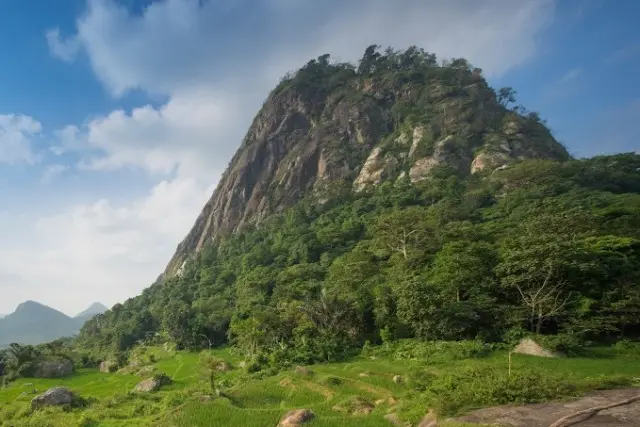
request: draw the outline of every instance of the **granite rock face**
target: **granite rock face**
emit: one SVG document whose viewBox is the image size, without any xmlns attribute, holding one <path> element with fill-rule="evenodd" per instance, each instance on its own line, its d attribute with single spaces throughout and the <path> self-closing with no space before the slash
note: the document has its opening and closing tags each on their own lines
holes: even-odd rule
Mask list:
<svg viewBox="0 0 640 427">
<path fill-rule="evenodd" d="M 534 158 L 569 159 L 567 152 L 553 137 L 537 116 L 508 109 L 500 103 L 478 69 L 471 69 L 466 62 L 440 66 L 428 54 L 412 52 L 389 59 L 384 55 L 367 59 L 367 53 L 358 68 L 341 64 L 331 64 L 326 56 L 311 61 L 294 75 L 284 79 L 271 93 L 256 116 L 213 194 L 202 210 L 191 230 L 180 244 L 161 277 L 171 277 L 180 274 L 187 260 L 205 245 L 237 230 L 247 224 L 256 224 L 269 215 L 283 210 L 308 195 L 320 194 L 331 185 L 338 182 L 356 191 L 363 191 L 387 181 L 407 179 L 414 183 L 424 183 L 436 168 L 449 167 L 461 174 L 484 173 L 520 160 Z M 362 66 L 372 61 L 379 61 L 369 68 Z"/>
</svg>

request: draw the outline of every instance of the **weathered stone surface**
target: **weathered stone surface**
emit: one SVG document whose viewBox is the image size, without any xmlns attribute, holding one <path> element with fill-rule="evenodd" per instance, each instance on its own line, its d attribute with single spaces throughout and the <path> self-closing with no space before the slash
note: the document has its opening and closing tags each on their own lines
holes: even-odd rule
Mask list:
<svg viewBox="0 0 640 427">
<path fill-rule="evenodd" d="M 156 391 L 162 387 L 162 386 L 170 383 L 170 379 L 168 377 L 159 375 L 160 376 L 155 376 L 142 381 L 136 385 L 133 391 L 136 392 L 145 393 L 152 392 Z"/>
<path fill-rule="evenodd" d="M 480 423 L 484 425 L 500 425 L 512 427 L 547 427 L 564 416 L 586 409 L 610 404 L 628 399 L 640 394 L 640 387 L 631 389 L 609 390 L 591 392 L 579 399 L 566 402 L 553 402 L 518 406 L 510 405 L 486 408 L 475 410 L 466 415 L 456 418 L 455 421 L 469 423 Z M 599 412 L 591 417 L 578 423 L 574 427 L 634 427 L 639 425 L 640 415 L 640 401 Z"/>
<path fill-rule="evenodd" d="M 117 362 L 109 360 L 107 360 L 101 362 L 99 367 L 100 371 L 101 372 L 105 373 L 109 373 L 117 371 L 118 367 L 118 366 Z"/>
<path fill-rule="evenodd" d="M 396 413 L 389 413 L 384 416 L 385 420 L 389 421 L 392 425 L 397 426 L 411 426 L 411 423 L 407 422 L 403 422 L 398 416 Z"/>
<path fill-rule="evenodd" d="M 542 357 L 556 357 L 560 356 L 560 355 L 544 348 L 533 340 L 529 338 L 523 338 L 519 343 L 513 350 L 514 353 L 530 355 Z"/>
<path fill-rule="evenodd" d="M 392 156 L 382 156 L 382 148 L 378 147 L 374 148 L 364 164 L 360 173 L 354 182 L 354 189 L 357 191 L 361 191 L 367 187 L 373 185 L 378 185 L 385 179 L 391 178 L 399 162 Z"/>
<path fill-rule="evenodd" d="M 360 397 L 356 396 L 348 400 L 337 405 L 334 405 L 332 409 L 335 411 L 347 414 L 354 415 L 368 415 L 373 411 L 374 407 L 371 403 Z"/>
<path fill-rule="evenodd" d="M 49 406 L 57 406 L 69 404 L 73 402 L 74 398 L 74 394 L 68 389 L 64 387 L 55 387 L 48 390 L 42 394 L 37 396 L 32 399 L 31 404 L 32 409 L 38 409 Z"/>
<path fill-rule="evenodd" d="M 59 378 L 68 376 L 74 373 L 74 366 L 72 361 L 65 359 L 66 360 L 54 361 L 42 361 L 37 363 L 35 367 L 34 373 L 34 377 L 39 378 Z"/>
<path fill-rule="evenodd" d="M 431 410 L 423 417 L 418 425 L 418 427 L 438 427 L 437 417 L 435 413 Z"/>
<path fill-rule="evenodd" d="M 292 80 L 272 92 L 258 113 L 210 199 L 205 205 L 190 232 L 178 246 L 163 275 L 171 278 L 183 270 L 186 261 L 207 243 L 239 230 L 245 224 L 258 223 L 270 214 L 281 211 L 294 204 L 307 194 L 320 191 L 326 183 L 352 181 L 355 192 L 396 178 L 403 172 L 408 173 L 413 183 L 426 180 L 434 167 L 445 164 L 464 174 L 529 158 L 568 159 L 568 153 L 553 137 L 543 124 L 505 109 L 495 101 L 495 95 L 480 75 L 468 75 L 462 87 L 452 87 L 450 82 L 432 81 L 421 89 L 416 82 L 402 83 L 402 79 L 354 76 L 350 80 L 331 89 L 310 95 L 307 84 L 300 86 Z M 400 112 L 408 106 L 419 108 L 410 129 L 401 130 L 408 124 Z M 423 154 L 420 144 L 433 139 L 437 142 Z M 420 93 L 428 93 L 428 97 L 418 99 Z"/>
<path fill-rule="evenodd" d="M 314 414 L 311 410 L 307 409 L 295 409 L 286 413 L 281 419 L 277 427 L 297 427 L 309 421 L 314 418 Z"/>
</svg>

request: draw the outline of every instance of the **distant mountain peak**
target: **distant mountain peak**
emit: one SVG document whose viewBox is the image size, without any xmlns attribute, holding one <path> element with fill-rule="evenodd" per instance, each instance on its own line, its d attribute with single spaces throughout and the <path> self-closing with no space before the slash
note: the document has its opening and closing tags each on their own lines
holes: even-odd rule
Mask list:
<svg viewBox="0 0 640 427">
<path fill-rule="evenodd" d="M 108 308 L 101 303 L 97 302 L 94 302 L 91 306 L 74 317 L 77 319 L 78 318 L 87 318 L 92 317 L 98 314 L 100 314 L 108 310 Z"/>
<path fill-rule="evenodd" d="M 25 344 L 37 344 L 54 340 L 55 339 L 76 334 L 80 327 L 80 322 L 55 309 L 41 303 L 30 300 L 19 304 L 14 312 L 0 319 L 0 345 L 5 345 L 14 342 Z"/>
<path fill-rule="evenodd" d="M 54 310 L 56 309 L 54 309 L 41 303 L 32 300 L 28 300 L 18 305 L 14 313 L 17 313 L 25 311 L 45 309 Z"/>
</svg>

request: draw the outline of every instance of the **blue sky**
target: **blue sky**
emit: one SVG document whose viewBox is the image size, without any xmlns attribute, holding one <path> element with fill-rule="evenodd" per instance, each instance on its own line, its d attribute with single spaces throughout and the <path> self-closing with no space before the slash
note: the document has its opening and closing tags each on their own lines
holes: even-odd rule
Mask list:
<svg viewBox="0 0 640 427">
<path fill-rule="evenodd" d="M 21 300 L 35 299 L 74 314 L 97 299 L 108 305 L 134 295 L 155 279 L 205 202 L 263 100 L 281 75 L 326 52 L 341 60 L 356 60 L 367 45 L 374 43 L 402 48 L 415 44 L 444 57 L 465 57 L 484 70 L 493 86 L 514 86 L 520 103 L 545 117 L 556 136 L 576 157 L 640 149 L 638 125 L 640 117 L 640 31 L 635 23 L 640 13 L 640 2 L 629 0 L 403 0 L 403 8 L 388 0 L 325 0 L 64 0 L 0 1 L 0 191 L 3 195 L 0 205 L 0 293 L 0 312 L 10 312 Z"/>
</svg>

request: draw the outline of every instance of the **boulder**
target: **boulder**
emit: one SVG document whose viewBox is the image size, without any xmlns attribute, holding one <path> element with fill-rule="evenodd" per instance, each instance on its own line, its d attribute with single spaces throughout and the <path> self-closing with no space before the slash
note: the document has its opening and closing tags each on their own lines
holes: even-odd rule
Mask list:
<svg viewBox="0 0 640 427">
<path fill-rule="evenodd" d="M 437 417 L 435 413 L 433 411 L 429 410 L 429 412 L 423 417 L 418 425 L 418 427 L 438 427 Z"/>
<path fill-rule="evenodd" d="M 530 355 L 542 357 L 559 357 L 560 355 L 556 353 L 546 349 L 536 342 L 530 338 L 523 338 L 519 343 L 513 350 L 514 353 Z"/>
<path fill-rule="evenodd" d="M 31 400 L 31 405 L 32 409 L 38 409 L 49 406 L 55 406 L 66 405 L 71 404 L 74 400 L 74 396 L 72 392 L 68 389 L 64 387 L 55 387 L 48 390 L 42 394 L 35 397 Z"/>
<path fill-rule="evenodd" d="M 402 376 L 398 375 L 395 375 L 393 378 L 393 382 L 397 384 L 399 384 L 403 382 L 404 381 Z"/>
<path fill-rule="evenodd" d="M 152 377 L 142 381 L 136 385 L 133 391 L 141 393 L 147 393 L 156 391 L 164 385 L 168 384 L 172 381 L 165 375 L 158 375 L 153 377 Z"/>
<path fill-rule="evenodd" d="M 41 361 L 36 363 L 34 373 L 34 377 L 39 378 L 56 378 L 65 377 L 73 374 L 74 370 L 74 366 L 71 360 L 65 359 L 66 360 L 52 361 Z"/>
<path fill-rule="evenodd" d="M 311 410 L 307 409 L 295 409 L 286 413 L 281 419 L 277 427 L 297 427 L 304 423 L 313 419 L 315 415 Z"/>
<path fill-rule="evenodd" d="M 340 404 L 333 406 L 332 410 L 339 412 L 352 415 L 367 415 L 371 413 L 374 409 L 374 405 L 373 405 L 364 399 L 358 396 L 356 396 Z"/>
<path fill-rule="evenodd" d="M 295 372 L 298 374 L 305 376 L 310 376 L 312 373 L 313 372 L 306 367 L 302 366 L 296 366 L 295 368 Z"/>
<path fill-rule="evenodd" d="M 410 426 L 411 424 L 407 422 L 403 422 L 397 415 L 396 413 L 389 413 L 384 416 L 384 419 L 390 422 L 392 425 L 397 426 Z"/>
<path fill-rule="evenodd" d="M 109 373 L 117 371 L 118 367 L 118 366 L 117 362 L 110 360 L 106 360 L 101 362 L 99 368 L 100 372 L 107 373 Z"/>
</svg>

